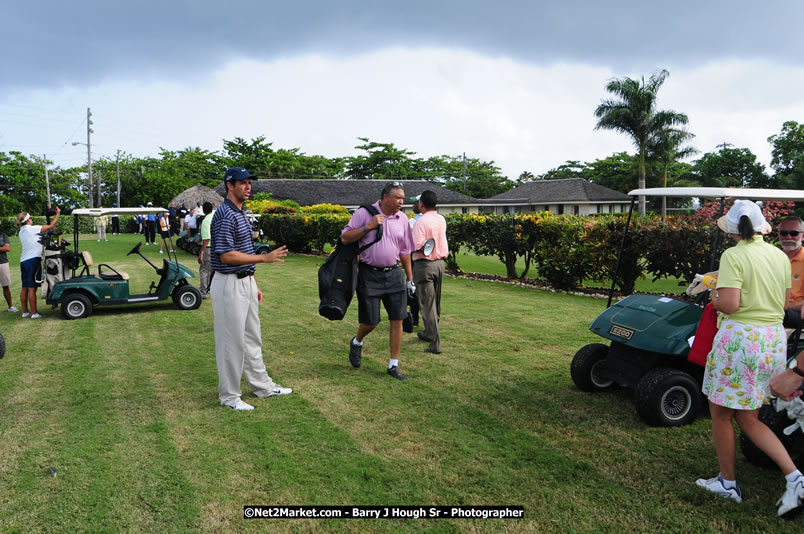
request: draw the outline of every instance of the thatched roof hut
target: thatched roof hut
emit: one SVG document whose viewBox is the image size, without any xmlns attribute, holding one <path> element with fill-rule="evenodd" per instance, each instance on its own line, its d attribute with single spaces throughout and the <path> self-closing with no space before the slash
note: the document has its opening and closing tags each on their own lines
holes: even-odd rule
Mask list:
<svg viewBox="0 0 804 534">
<path fill-rule="evenodd" d="M 214 208 L 219 207 L 225 199 L 212 189 L 200 184 L 196 184 L 181 193 L 171 200 L 177 207 L 181 207 L 183 203 L 188 208 L 192 208 L 207 201 L 211 202 Z"/>
</svg>

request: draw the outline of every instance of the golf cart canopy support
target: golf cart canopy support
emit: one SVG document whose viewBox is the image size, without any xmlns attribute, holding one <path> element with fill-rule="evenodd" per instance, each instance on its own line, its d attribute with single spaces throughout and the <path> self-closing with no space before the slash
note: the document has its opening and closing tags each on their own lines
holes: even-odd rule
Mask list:
<svg viewBox="0 0 804 534">
<path fill-rule="evenodd" d="M 74 252 L 78 255 L 78 230 L 79 226 L 78 221 L 78 216 L 88 216 L 95 217 L 107 215 L 142 215 L 167 213 L 168 209 L 157 207 L 137 207 L 125 208 L 122 207 L 118 208 L 77 208 L 71 212 L 74 217 L 74 234 L 73 238 L 74 248 Z"/>
</svg>

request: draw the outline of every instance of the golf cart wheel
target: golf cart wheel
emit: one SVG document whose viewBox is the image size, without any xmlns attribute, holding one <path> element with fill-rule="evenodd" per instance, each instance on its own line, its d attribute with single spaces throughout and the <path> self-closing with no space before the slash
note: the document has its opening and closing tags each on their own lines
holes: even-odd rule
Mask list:
<svg viewBox="0 0 804 534">
<path fill-rule="evenodd" d="M 267 255 L 271 252 L 271 248 L 269 247 L 263 247 L 262 249 L 261 247 L 258 253 L 261 255 Z"/>
<path fill-rule="evenodd" d="M 764 404 L 759 411 L 759 420 L 767 426 L 779 439 L 785 447 L 795 463 L 804 453 L 804 433 L 797 429 L 792 435 L 788 436 L 783 433 L 784 429 L 795 422 L 787 417 L 786 412 L 777 412 L 773 404 Z M 744 432 L 740 434 L 740 444 L 742 453 L 749 462 L 759 467 L 777 469 L 776 464 L 760 449 L 752 442 Z"/>
<path fill-rule="evenodd" d="M 636 386 L 636 407 L 641 418 L 649 425 L 672 427 L 681 426 L 691 423 L 697 416 L 700 410 L 702 402 L 702 396 L 699 385 L 695 379 L 686 373 L 670 368 L 657 368 L 649 371 L 642 376 Z"/>
<path fill-rule="evenodd" d="M 178 309 L 185 310 L 192 310 L 196 309 L 200 306 L 202 298 L 200 291 L 195 286 L 185 285 L 175 289 L 172 296 L 174 303 Z"/>
<path fill-rule="evenodd" d="M 595 343 L 584 346 L 577 352 L 573 358 L 570 371 L 572 380 L 580 390 L 588 392 L 604 391 L 616 387 L 616 383 L 612 380 L 603 378 L 599 374 L 600 367 L 605 363 L 609 348 L 608 346 L 599 343 Z"/>
<path fill-rule="evenodd" d="M 6 351 L 5 340 L 4 342 L 4 338 L 1 333 L 0 336 L 0 358 L 1 360 L 4 356 Z"/>
<path fill-rule="evenodd" d="M 74 293 L 67 296 L 63 301 L 61 307 L 62 314 L 65 319 L 71 320 L 89 317 L 92 311 L 92 304 L 89 298 L 80 293 Z"/>
</svg>

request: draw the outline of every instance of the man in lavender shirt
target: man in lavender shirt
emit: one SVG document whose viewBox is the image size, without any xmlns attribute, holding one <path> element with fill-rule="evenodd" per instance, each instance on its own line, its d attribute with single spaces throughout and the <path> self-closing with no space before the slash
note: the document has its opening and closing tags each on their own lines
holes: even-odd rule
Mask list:
<svg viewBox="0 0 804 534">
<path fill-rule="evenodd" d="M 410 255 L 414 248 L 411 229 L 405 214 L 400 211 L 405 199 L 403 187 L 400 182 L 391 182 L 383 188 L 381 200 L 374 204 L 379 213 L 373 217 L 366 209 L 358 209 L 341 233 L 342 243 L 347 245 L 359 240 L 360 247 L 375 240 L 377 226 L 383 224 L 383 232 L 381 240 L 365 250 L 360 256 L 357 293 L 358 299 L 359 329 L 350 343 L 349 359 L 353 367 L 358 368 L 361 364 L 363 340 L 380 322 L 380 301 L 385 306 L 390 322 L 390 360 L 387 373 L 400 381 L 407 380 L 399 369 L 399 358 L 402 336 L 402 321 L 406 317 L 407 296 L 416 294 Z M 400 269 L 400 261 L 404 270 Z"/>
</svg>

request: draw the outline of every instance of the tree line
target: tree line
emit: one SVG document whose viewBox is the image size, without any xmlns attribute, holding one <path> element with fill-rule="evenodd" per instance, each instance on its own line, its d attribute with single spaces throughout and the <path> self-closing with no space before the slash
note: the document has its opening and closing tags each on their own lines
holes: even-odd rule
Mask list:
<svg viewBox="0 0 804 534">
<path fill-rule="evenodd" d="M 638 187 L 687 186 L 720 186 L 804 189 L 804 125 L 793 121 L 784 122 L 779 133 L 767 138 L 772 147 L 771 170 L 767 172 L 750 150 L 724 143 L 690 163 L 683 161 L 698 153 L 689 143 L 695 136 L 687 129 L 688 119 L 684 113 L 658 109 L 658 92 L 669 74 L 665 69 L 646 79 L 621 78 L 609 81 L 605 87 L 611 98 L 603 99 L 593 112 L 598 119 L 596 128 L 621 132 L 632 138 L 636 153 L 619 152 L 591 162 L 568 161 L 539 175 L 524 170 L 515 180 L 504 176 L 495 162 L 455 155 L 443 155 L 424 158 L 407 149 L 361 137 L 356 156 L 330 158 L 319 155 L 307 155 L 298 148 L 276 148 L 262 136 L 249 140 L 238 137 L 223 141 L 222 151 L 211 151 L 195 147 L 174 151 L 162 148 L 157 156 L 141 158 L 120 151 L 115 158 L 103 157 L 93 161 L 93 191 L 89 190 L 86 165 L 64 169 L 16 151 L 0 154 L 0 215 L 11 215 L 21 211 L 41 214 L 47 205 L 45 169 L 47 163 L 52 202 L 66 209 L 89 205 L 88 196 L 108 207 L 117 201 L 117 181 L 119 176 L 121 206 L 135 206 L 149 202 L 164 206 L 180 192 L 198 183 L 211 187 L 219 185 L 226 167 L 241 166 L 264 178 L 281 179 L 421 179 L 475 198 L 487 198 L 534 180 L 581 178 L 617 191 L 627 192 Z M 649 205 L 650 209 L 664 210 L 664 206 Z"/>
</svg>

